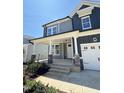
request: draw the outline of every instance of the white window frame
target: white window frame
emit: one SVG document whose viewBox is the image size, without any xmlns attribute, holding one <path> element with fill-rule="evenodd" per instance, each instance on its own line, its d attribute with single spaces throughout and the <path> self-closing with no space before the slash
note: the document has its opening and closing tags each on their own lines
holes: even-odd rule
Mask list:
<svg viewBox="0 0 124 93">
<path fill-rule="evenodd" d="M 84 30 L 92 28 L 91 25 L 91 23 L 90 16 L 86 16 L 81 18 L 82 26 L 83 31 Z M 83 23 L 84 25 L 83 20 L 84 18 L 85 20 L 85 18 L 89 18 L 89 21 L 90 27 L 84 28 Z"/>
<path fill-rule="evenodd" d="M 52 52 L 53 50 L 53 55 L 60 55 L 60 44 L 53 44 L 52 47 L 53 45 Z M 56 54 L 56 50 L 55 46 L 58 45 L 59 45 L 59 54 Z"/>
<path fill-rule="evenodd" d="M 56 27 L 56 31 L 57 29 L 56 33 L 58 33 L 58 28 L 57 27 L 59 26 L 56 25 L 54 26 L 48 27 L 47 28 L 47 36 L 49 36 L 48 31 L 48 29 L 51 29 L 51 34 L 49 35 L 53 35 L 53 28 Z"/>
</svg>

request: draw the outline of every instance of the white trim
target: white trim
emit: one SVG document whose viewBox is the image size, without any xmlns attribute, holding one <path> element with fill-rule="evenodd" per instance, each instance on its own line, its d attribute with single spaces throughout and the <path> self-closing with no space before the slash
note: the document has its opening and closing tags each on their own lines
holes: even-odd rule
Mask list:
<svg viewBox="0 0 124 93">
<path fill-rule="evenodd" d="M 54 25 L 54 26 L 47 27 L 47 36 L 49 36 L 48 33 L 48 29 L 51 29 L 51 34 L 49 35 L 53 35 L 53 28 L 57 27 L 55 28 L 57 28 L 56 31 L 57 29 L 56 33 L 60 32 L 58 30 L 58 25 Z"/>
<path fill-rule="evenodd" d="M 52 54 L 51 49 L 52 51 L 52 41 L 50 39 L 49 43 L 50 41 L 49 46 L 49 54 Z"/>
<path fill-rule="evenodd" d="M 82 32 L 79 32 L 79 30 L 74 31 L 67 33 L 60 34 L 48 37 L 44 38 L 40 38 L 35 40 L 31 40 L 32 43 L 44 43 L 49 44 L 49 40 L 59 40 L 57 39 L 62 40 L 60 39 L 70 38 L 75 36 L 78 37 L 85 36 L 89 35 L 100 34 L 100 29 L 95 29 L 86 31 Z"/>
<path fill-rule="evenodd" d="M 77 48 L 78 50 L 77 41 L 77 37 L 74 37 L 74 41 L 75 49 L 75 55 L 78 55 L 78 51 Z"/>
<path fill-rule="evenodd" d="M 92 14 L 92 10 L 94 9 L 94 6 L 90 6 L 92 7 L 88 7 L 81 10 L 77 11 L 77 13 L 79 16 L 80 17 Z"/>
<path fill-rule="evenodd" d="M 87 5 L 91 6 L 100 7 L 100 6 L 99 2 L 91 1 L 81 0 L 80 4 L 74 9 L 75 10 L 71 12 L 73 13 L 70 14 L 71 19 L 73 15 L 79 10 L 82 5 Z"/>
<path fill-rule="evenodd" d="M 61 19 L 57 21 L 47 24 L 46 27 L 47 27 L 55 25 L 60 24 L 66 21 L 71 20 L 70 18 L 65 18 L 67 19 L 62 19 L 61 21 Z"/>
<path fill-rule="evenodd" d="M 74 56 L 73 51 L 73 41 L 71 37 L 71 42 L 72 46 L 71 44 L 72 48 L 72 58 Z"/>
<path fill-rule="evenodd" d="M 84 30 L 92 28 L 91 23 L 90 16 L 86 16 L 81 18 L 82 26 L 83 31 Z M 86 18 L 89 18 L 89 21 L 90 27 L 84 28 L 83 23 L 83 21 L 82 20 Z"/>
</svg>

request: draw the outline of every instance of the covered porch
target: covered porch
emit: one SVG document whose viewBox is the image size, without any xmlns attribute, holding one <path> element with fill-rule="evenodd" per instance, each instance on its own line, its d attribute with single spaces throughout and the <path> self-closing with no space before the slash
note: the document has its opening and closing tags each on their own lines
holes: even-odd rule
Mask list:
<svg viewBox="0 0 124 93">
<path fill-rule="evenodd" d="M 49 45 L 48 48 L 49 53 L 48 54 L 48 64 L 55 64 L 63 66 L 70 66 L 74 67 L 74 66 L 79 68 L 80 70 L 80 58 L 78 53 L 77 42 L 77 35 L 78 31 L 74 31 L 74 32 L 67 33 L 55 35 L 53 36 L 49 36 L 47 37 L 34 40 L 32 40 L 33 44 L 34 44 L 34 48 L 35 48 L 35 44 L 38 43 L 48 44 Z"/>
</svg>

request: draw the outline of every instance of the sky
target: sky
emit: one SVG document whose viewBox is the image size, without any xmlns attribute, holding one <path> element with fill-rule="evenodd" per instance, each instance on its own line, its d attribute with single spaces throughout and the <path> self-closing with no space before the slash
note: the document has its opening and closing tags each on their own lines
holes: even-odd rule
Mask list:
<svg viewBox="0 0 124 93">
<path fill-rule="evenodd" d="M 43 35 L 43 29 L 42 25 L 54 20 L 62 18 L 67 16 L 71 14 L 71 13 L 80 2 L 80 0 L 23 0 L 23 31 L 24 35 L 27 35 L 32 36 L 36 38 L 38 37 L 42 37 Z"/>
</svg>

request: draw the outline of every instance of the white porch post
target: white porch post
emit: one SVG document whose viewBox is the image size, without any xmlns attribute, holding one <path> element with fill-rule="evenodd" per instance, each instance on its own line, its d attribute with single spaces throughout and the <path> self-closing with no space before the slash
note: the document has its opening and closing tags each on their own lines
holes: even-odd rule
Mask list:
<svg viewBox="0 0 124 93">
<path fill-rule="evenodd" d="M 75 65 L 79 66 L 80 69 L 80 57 L 78 51 L 77 41 L 77 37 L 75 35 L 74 38 L 74 42 L 75 50 L 74 63 Z"/>
<path fill-rule="evenodd" d="M 52 41 L 50 39 L 49 48 L 49 55 L 53 54 L 52 53 Z"/>
<path fill-rule="evenodd" d="M 75 55 L 78 55 L 78 51 L 77 44 L 77 37 L 74 37 L 74 41 L 75 49 Z"/>
<path fill-rule="evenodd" d="M 52 50 L 52 41 L 50 39 L 49 46 L 49 51 L 48 60 L 48 64 L 52 64 L 53 63 L 53 59 Z"/>
</svg>

